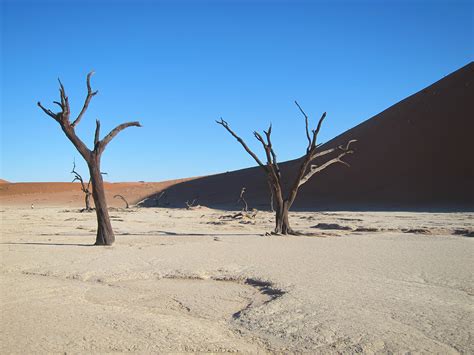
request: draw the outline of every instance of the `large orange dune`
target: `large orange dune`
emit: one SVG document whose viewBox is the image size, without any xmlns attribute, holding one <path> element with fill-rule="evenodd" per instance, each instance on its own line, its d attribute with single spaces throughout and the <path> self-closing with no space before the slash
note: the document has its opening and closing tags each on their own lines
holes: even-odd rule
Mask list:
<svg viewBox="0 0 474 355">
<path fill-rule="evenodd" d="M 474 209 L 474 160 L 472 156 L 472 133 L 474 129 L 474 63 L 471 63 L 351 129 L 321 146 L 321 150 L 344 144 L 349 140 L 356 139 L 355 154 L 344 159 L 352 166 L 334 165 L 315 176 L 301 188 L 293 207 L 304 209 L 402 209 L 409 208 Z M 260 168 L 255 167 L 196 179 L 173 185 L 166 189 L 167 202 L 171 206 L 183 206 L 184 201 L 196 199 L 200 204 L 215 207 L 235 207 L 242 186 L 247 188 L 247 201 L 251 207 L 269 208 L 269 194 L 264 175 Z M 300 161 L 295 160 L 281 164 L 282 173 L 287 189 Z M 148 206 L 157 205 L 152 197 L 144 203 Z M 229 136 L 229 144 L 239 144 Z M 302 140 L 305 132 L 302 126 Z"/>
</svg>

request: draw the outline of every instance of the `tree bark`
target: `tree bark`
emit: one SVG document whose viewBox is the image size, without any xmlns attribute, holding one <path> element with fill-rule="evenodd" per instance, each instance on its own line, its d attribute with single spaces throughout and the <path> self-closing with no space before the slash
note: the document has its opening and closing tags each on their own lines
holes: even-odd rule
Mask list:
<svg viewBox="0 0 474 355">
<path fill-rule="evenodd" d="M 115 236 L 111 224 L 108 212 L 102 176 L 100 170 L 100 156 L 94 154 L 91 160 L 88 164 L 92 183 L 92 193 L 95 206 L 98 226 L 97 229 L 97 233 L 95 245 L 112 245 L 115 240 Z"/>
<path fill-rule="evenodd" d="M 281 234 L 285 235 L 292 234 L 293 232 L 290 226 L 289 221 L 289 206 L 288 201 L 285 200 L 285 201 L 277 206 L 277 210 L 275 211 L 276 215 L 276 219 L 275 234 Z"/>
<path fill-rule="evenodd" d="M 91 194 L 90 192 L 86 192 L 85 195 L 85 199 L 86 211 L 91 211 L 92 209 L 90 205 L 90 200 Z"/>
</svg>

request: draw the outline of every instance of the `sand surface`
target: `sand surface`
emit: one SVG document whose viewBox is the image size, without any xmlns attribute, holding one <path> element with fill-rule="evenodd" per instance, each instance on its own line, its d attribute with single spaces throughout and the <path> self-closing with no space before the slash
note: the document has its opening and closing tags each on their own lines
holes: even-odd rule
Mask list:
<svg viewBox="0 0 474 355">
<path fill-rule="evenodd" d="M 114 247 L 90 247 L 95 239 L 95 213 L 79 213 L 77 208 L 53 207 L 27 208 L 2 204 L 1 210 L 0 281 L 1 310 L 0 353 L 73 352 L 240 351 L 244 352 L 301 351 L 316 353 L 347 352 L 385 352 L 473 353 L 472 331 L 473 315 L 473 244 L 472 233 L 473 213 L 424 213 L 340 212 L 334 213 L 306 212 L 290 213 L 294 229 L 317 234 L 311 237 L 263 236 L 274 225 L 271 213 L 259 212 L 255 220 L 235 220 L 221 217 L 233 213 L 205 208 L 193 210 L 151 208 L 113 209 L 110 216 L 118 238 Z"/>
</svg>

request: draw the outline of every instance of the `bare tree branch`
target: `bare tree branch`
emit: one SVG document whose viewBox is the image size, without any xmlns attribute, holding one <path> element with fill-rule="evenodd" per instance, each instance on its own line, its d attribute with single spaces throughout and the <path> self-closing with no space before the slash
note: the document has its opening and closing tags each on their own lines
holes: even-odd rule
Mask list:
<svg viewBox="0 0 474 355">
<path fill-rule="evenodd" d="M 279 172 L 278 165 L 274 163 L 273 159 L 272 150 L 270 146 L 266 143 L 262 137 L 258 132 L 254 131 L 254 135 L 259 142 L 261 142 L 265 152 L 267 160 L 267 167 L 266 171 L 269 176 L 269 178 L 275 182 L 275 184 L 279 184 Z M 271 127 L 270 125 L 269 132 L 271 132 Z M 266 135 L 267 133 L 269 133 L 264 131 Z"/>
<path fill-rule="evenodd" d="M 99 119 L 96 119 L 96 127 L 94 141 L 94 148 L 95 150 L 98 146 L 100 139 L 100 123 Z"/>
<path fill-rule="evenodd" d="M 326 116 L 326 112 L 324 112 L 321 117 L 318 123 L 316 130 L 312 130 L 313 136 L 311 144 L 311 149 L 317 148 L 316 147 L 317 136 L 321 128 L 323 122 Z"/>
<path fill-rule="evenodd" d="M 237 140 L 243 147 L 247 152 L 257 163 L 260 166 L 266 171 L 268 171 L 267 168 L 260 160 L 250 149 L 242 139 L 229 127 L 228 123 L 221 118 L 220 121 L 216 121 L 216 123 L 223 126 L 233 137 L 237 139 Z"/>
<path fill-rule="evenodd" d="M 79 123 L 87 109 L 90 102 L 93 96 L 94 96 L 98 93 L 97 89 L 96 91 L 92 91 L 90 83 L 90 79 L 91 77 L 94 73 L 94 71 L 91 71 L 87 76 L 86 82 L 87 88 L 87 94 L 83 107 L 80 112 L 77 118 L 75 119 L 71 125 L 74 127 Z"/>
<path fill-rule="evenodd" d="M 82 176 L 76 171 L 75 170 L 76 164 L 75 166 L 75 161 L 73 161 L 73 168 L 71 172 L 75 176 L 72 182 L 79 181 L 81 184 L 82 191 L 85 192 L 87 191 L 87 189 L 84 183 Z"/>
<path fill-rule="evenodd" d="M 345 151 L 349 150 L 350 144 L 351 144 L 358 141 L 356 140 L 351 140 L 347 142 L 346 147 L 345 147 L 341 145 L 335 148 L 332 148 L 313 154 L 313 160 L 318 157 L 320 157 L 331 153 L 339 150 L 340 151 Z"/>
<path fill-rule="evenodd" d="M 38 101 L 37 104 L 46 114 L 54 119 L 59 122 L 59 114 L 54 113 L 49 109 L 47 109 L 43 106 L 42 106 L 41 102 Z"/>
<path fill-rule="evenodd" d="M 351 144 L 357 142 L 357 140 L 353 139 L 354 140 L 350 140 L 347 142 L 345 148 L 343 145 L 339 145 L 338 148 L 340 150 L 344 151 L 348 151 L 350 147 Z"/>
<path fill-rule="evenodd" d="M 340 159 L 343 157 L 348 154 L 351 154 L 355 151 L 351 150 L 346 150 L 337 156 L 337 157 L 330 160 L 320 166 L 312 165 L 311 164 L 310 171 L 299 181 L 298 186 L 300 186 L 307 182 L 313 175 L 325 169 L 331 165 L 336 163 L 340 163 L 347 166 L 347 168 L 351 166 L 346 162 Z"/>
<path fill-rule="evenodd" d="M 312 143 L 309 132 L 308 121 L 308 117 L 296 100 L 294 101 L 298 108 L 305 118 L 305 122 L 306 134 L 308 142 L 307 153 L 311 148 L 311 143 Z"/>
<path fill-rule="evenodd" d="M 113 196 L 115 197 L 113 198 L 119 198 L 123 200 L 125 202 L 126 206 L 125 208 L 128 209 L 129 207 L 129 203 L 127 201 L 122 195 L 118 194 Z"/>
<path fill-rule="evenodd" d="M 59 92 L 60 90 L 61 105 L 60 105 L 62 109 L 61 120 L 65 122 L 69 122 L 70 108 L 68 98 L 64 87 L 60 79 L 58 77 L 58 81 L 60 86 Z"/>
<path fill-rule="evenodd" d="M 253 132 L 253 133 L 256 139 L 260 142 L 261 142 L 265 150 L 266 150 L 267 145 L 260 134 L 256 131 Z M 267 161 L 269 165 L 271 163 L 271 159 L 267 159 Z"/>
<path fill-rule="evenodd" d="M 272 125 L 270 124 L 268 131 L 264 131 L 265 136 L 266 134 L 267 141 L 267 145 L 269 150 L 272 158 L 272 163 L 273 165 L 278 179 L 280 179 L 281 175 L 279 166 L 277 162 L 277 157 L 272 145 L 271 139 Z"/>
<path fill-rule="evenodd" d="M 99 140 L 98 146 L 101 152 L 102 151 L 103 151 L 108 143 L 121 131 L 127 128 L 132 126 L 141 127 L 141 124 L 137 121 L 133 121 L 135 122 L 128 122 L 121 124 L 116 127 L 100 141 Z"/>
<path fill-rule="evenodd" d="M 263 138 L 258 132 L 254 131 L 254 135 L 259 142 L 261 142 L 262 145 L 266 154 L 267 161 L 267 165 L 270 167 L 274 166 L 273 165 L 273 161 L 271 153 L 271 150 L 269 146 L 264 140 Z"/>
<path fill-rule="evenodd" d="M 69 103 L 64 86 L 63 85 L 59 78 L 58 79 L 59 84 L 60 100 L 62 102 L 55 101 L 53 102 L 61 108 L 61 112 L 55 113 L 54 114 L 51 110 L 44 108 L 40 102 L 37 103 L 40 108 L 49 116 L 59 123 L 63 131 L 68 138 L 74 145 L 88 163 L 90 156 L 90 151 L 87 147 L 82 141 L 76 134 L 74 130 L 69 121 L 70 111 Z"/>
</svg>

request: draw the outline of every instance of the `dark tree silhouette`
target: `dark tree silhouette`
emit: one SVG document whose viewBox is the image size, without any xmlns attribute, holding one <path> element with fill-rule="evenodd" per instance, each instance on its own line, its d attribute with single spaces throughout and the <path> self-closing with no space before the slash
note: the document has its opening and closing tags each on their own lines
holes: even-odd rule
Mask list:
<svg viewBox="0 0 474 355">
<path fill-rule="evenodd" d="M 66 136 L 76 148 L 87 163 L 89 169 L 92 186 L 92 194 L 96 210 L 97 219 L 98 225 L 95 245 L 113 245 L 115 238 L 108 212 L 102 176 L 100 169 L 100 163 L 101 157 L 108 143 L 121 131 L 128 127 L 134 126 L 141 127 L 140 122 L 129 122 L 121 124 L 116 127 L 100 141 L 100 121 L 96 119 L 96 126 L 94 140 L 94 146 L 92 150 L 88 148 L 82 140 L 76 135 L 75 128 L 80 122 L 88 107 L 91 100 L 98 92 L 91 90 L 90 79 L 94 72 L 90 72 L 87 76 L 86 82 L 87 86 L 87 95 L 85 101 L 81 110 L 77 117 L 71 122 L 71 116 L 69 100 L 64 87 L 59 79 L 60 102 L 54 100 L 54 104 L 58 105 L 61 111 L 56 113 L 42 106 L 40 102 L 36 104 L 49 116 L 57 122 Z"/>
<path fill-rule="evenodd" d="M 238 200 L 237 203 L 242 203 L 243 205 L 242 211 L 245 212 L 249 211 L 248 210 L 248 205 L 245 199 L 244 195 L 246 191 L 246 188 L 244 187 L 242 187 L 240 195 Z"/>
<path fill-rule="evenodd" d="M 284 193 L 280 169 L 278 164 L 276 155 L 272 145 L 271 139 L 272 125 L 270 124 L 268 131 L 264 131 L 265 139 L 256 131 L 254 133 L 255 138 L 261 143 L 265 151 L 267 163 L 265 165 L 252 150 L 247 145 L 230 127 L 228 123 L 221 118 L 217 123 L 225 128 L 242 146 L 245 150 L 257 163 L 265 171 L 275 204 L 276 222 L 274 234 L 297 234 L 291 228 L 289 222 L 288 213 L 296 197 L 300 187 L 310 179 L 314 175 L 319 172 L 336 163 L 340 163 L 349 166 L 347 162 L 341 160 L 345 155 L 354 153 L 350 148 L 351 143 L 356 142 L 356 140 L 351 140 L 347 142 L 346 146 L 340 146 L 322 151 L 318 151 L 317 137 L 327 113 L 324 113 L 321 117 L 316 128 L 310 132 L 308 126 L 308 117 L 297 102 L 295 102 L 305 119 L 307 144 L 306 154 L 301 159 L 301 164 L 294 180 L 290 187 L 289 192 L 285 195 Z M 321 165 L 311 164 L 316 158 L 328 155 L 335 152 L 339 154 Z"/>
<path fill-rule="evenodd" d="M 268 189 L 269 187 L 270 199 L 270 210 L 272 213 L 275 212 L 274 207 L 274 202 L 273 191 L 272 186 L 269 180 L 267 178 Z"/>
<path fill-rule="evenodd" d="M 92 211 L 92 209 L 90 205 L 90 198 L 92 194 L 90 187 L 91 183 L 91 179 L 89 179 L 89 181 L 86 186 L 83 180 L 82 176 L 75 170 L 75 160 L 73 163 L 73 168 L 71 172 L 75 176 L 72 182 L 79 181 L 81 185 L 81 190 L 84 192 L 85 196 L 85 209 L 81 210 L 87 212 Z"/>
</svg>

